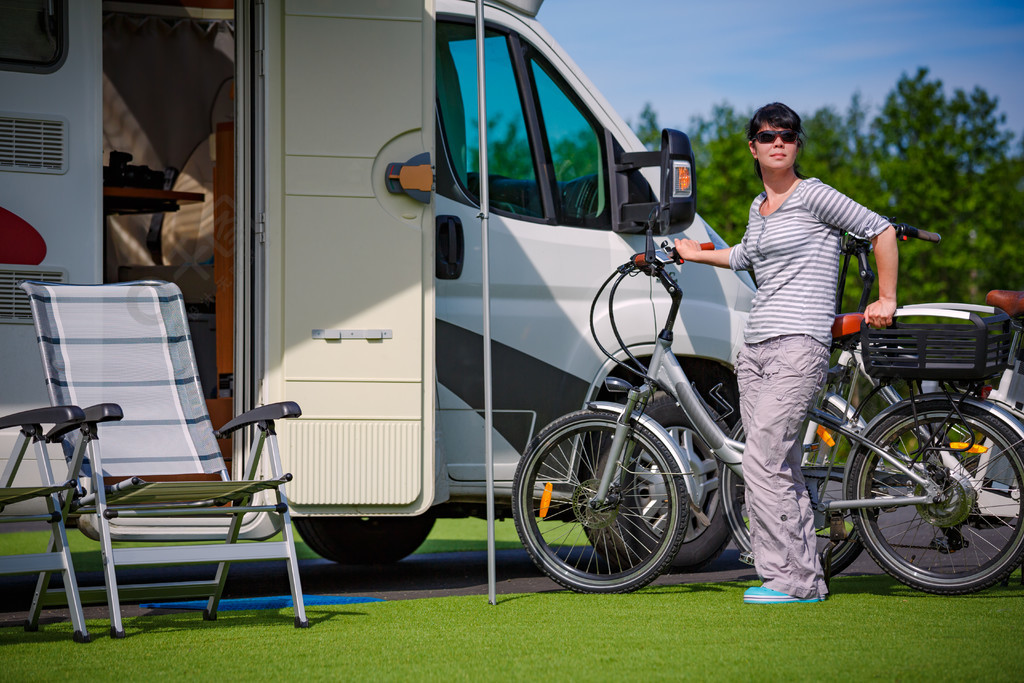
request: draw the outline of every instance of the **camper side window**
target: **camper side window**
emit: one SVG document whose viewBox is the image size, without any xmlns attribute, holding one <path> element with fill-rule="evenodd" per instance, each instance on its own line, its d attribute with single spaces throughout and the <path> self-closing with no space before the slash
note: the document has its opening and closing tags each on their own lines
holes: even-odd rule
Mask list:
<svg viewBox="0 0 1024 683">
<path fill-rule="evenodd" d="M 488 30 L 485 40 L 485 70 L 487 78 L 487 113 L 489 190 L 492 209 L 524 217 L 543 218 L 544 212 L 527 126 L 506 36 Z M 475 201 L 479 195 L 479 147 L 475 34 L 473 26 L 439 22 L 437 40 L 437 87 L 438 107 L 453 173 L 464 191 Z"/>
<path fill-rule="evenodd" d="M 571 98 L 569 89 L 560 84 L 561 80 L 550 66 L 534 55 L 529 62 L 538 100 L 542 126 L 555 181 L 560 224 L 589 227 L 609 227 L 606 171 L 598 129 L 584 115 Z"/>
<path fill-rule="evenodd" d="M 594 124 L 554 68 L 516 35 L 488 30 L 485 39 L 489 191 L 492 210 L 528 220 L 579 227 L 610 228 L 610 218 L 602 129 Z M 456 200 L 479 202 L 478 117 L 475 27 L 470 23 L 438 22 L 436 65 L 439 128 L 454 184 L 438 181 L 438 192 Z"/>
<path fill-rule="evenodd" d="M 66 54 L 67 31 L 67 11 L 66 0 L 16 0 L 0 2 L 0 69 L 12 71 L 23 71 L 45 73 L 56 71 L 62 64 Z"/>
</svg>

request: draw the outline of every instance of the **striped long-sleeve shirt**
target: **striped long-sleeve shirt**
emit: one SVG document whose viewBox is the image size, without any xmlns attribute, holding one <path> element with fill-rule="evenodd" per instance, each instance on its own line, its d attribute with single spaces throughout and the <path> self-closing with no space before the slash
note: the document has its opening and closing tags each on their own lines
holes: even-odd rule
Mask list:
<svg viewBox="0 0 1024 683">
<path fill-rule="evenodd" d="M 827 345 L 831 343 L 831 327 L 835 313 L 835 296 L 842 232 L 847 231 L 868 240 L 881 233 L 889 224 L 888 220 L 859 204 L 817 179 L 804 179 L 785 201 L 769 216 L 761 216 L 759 209 L 766 196 L 763 192 L 752 203 L 746 232 L 741 242 L 732 249 L 729 266 L 734 270 L 750 270 L 754 272 L 758 287 L 744 333 L 745 341 L 750 344 L 785 335 L 805 334 Z"/>
</svg>

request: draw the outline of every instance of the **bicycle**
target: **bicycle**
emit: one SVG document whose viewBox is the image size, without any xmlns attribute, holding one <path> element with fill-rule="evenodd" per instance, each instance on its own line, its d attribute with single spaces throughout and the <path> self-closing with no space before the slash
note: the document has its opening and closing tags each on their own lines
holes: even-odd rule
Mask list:
<svg viewBox="0 0 1024 683">
<path fill-rule="evenodd" d="M 647 585 L 667 567 L 682 542 L 690 510 L 699 511 L 703 494 L 698 460 L 643 411 L 656 389 L 673 395 L 696 433 L 727 469 L 741 477 L 743 443 L 726 435 L 689 381 L 671 350 L 673 327 L 683 296 L 668 266 L 676 261 L 670 247 L 655 251 L 649 230 L 647 249 L 616 269 L 595 295 L 595 304 L 610 282 L 609 307 L 623 278 L 643 274 L 658 280 L 672 301 L 648 367 L 629 355 L 629 366 L 644 380 L 637 387 L 615 377 L 605 382 L 609 390 L 626 393 L 626 403 L 591 402 L 586 409 L 560 417 L 539 432 L 518 465 L 513 483 L 513 517 L 522 542 L 538 567 L 559 584 L 580 592 L 626 592 Z M 850 420 L 849 412 L 812 408 L 811 419 L 853 444 L 841 480 L 841 500 L 826 491 L 812 504 L 823 515 L 850 509 L 853 525 L 876 562 L 894 578 L 923 591 L 952 594 L 972 592 L 990 586 L 1012 572 L 1024 552 L 1024 519 L 1020 494 L 1024 477 L 1024 429 L 996 408 L 970 393 L 915 393 L 892 404 L 863 425 Z M 984 349 L 995 343 L 994 363 L 959 367 L 948 379 L 974 383 L 1006 362 L 1009 346 L 1006 314 L 982 322 Z M 904 366 L 913 355 L 900 338 L 890 338 L 873 351 L 891 351 L 893 377 L 915 377 Z M 844 469 L 832 462 L 831 471 Z M 860 332 L 870 342 L 871 332 Z"/>
<path fill-rule="evenodd" d="M 833 335 L 833 354 L 837 362 L 832 366 L 819 405 L 836 416 L 858 424 L 862 430 L 866 425 L 866 408 L 873 396 L 879 399 L 872 408 L 896 404 L 905 398 L 891 385 L 872 378 L 865 368 L 856 334 L 859 321 L 855 315 L 838 316 Z M 984 316 L 995 316 L 999 309 L 1006 313 L 1015 332 L 1011 347 L 1011 362 L 993 386 L 980 383 L 973 387 L 974 394 L 1006 412 L 999 417 L 1024 422 L 1024 318 L 1024 292 L 997 290 L 986 295 L 987 306 L 956 303 L 911 304 L 901 309 L 906 316 L 933 310 L 971 312 Z M 843 472 L 825 466 L 842 462 L 847 445 L 811 418 L 805 428 L 803 475 L 813 493 L 827 486 L 842 487 Z M 816 525 L 826 578 L 839 573 L 851 565 L 863 550 L 849 511 L 845 511 L 842 520 L 816 515 Z M 722 512 L 731 530 L 742 561 L 753 565 L 746 515 L 742 478 L 727 469 L 720 478 Z M 864 309 L 874 276 L 866 257 L 870 245 L 860 240 L 851 240 L 843 246 L 846 257 L 840 276 L 838 290 L 840 303 L 850 258 L 857 256 L 863 286 L 858 310 Z M 922 231 L 912 232 L 907 225 L 895 224 L 899 236 L 924 238 L 936 242 L 938 236 Z M 871 387 L 867 396 L 854 401 L 852 395 L 863 383 Z M 840 330 L 845 322 L 853 333 L 844 336 Z M 962 387 L 951 387 L 954 393 L 969 390 Z"/>
</svg>

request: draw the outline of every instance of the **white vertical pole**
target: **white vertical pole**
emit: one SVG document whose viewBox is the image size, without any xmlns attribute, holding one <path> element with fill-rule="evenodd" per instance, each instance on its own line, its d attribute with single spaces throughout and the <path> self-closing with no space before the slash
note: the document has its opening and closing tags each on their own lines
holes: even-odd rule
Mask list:
<svg viewBox="0 0 1024 683">
<path fill-rule="evenodd" d="M 489 245 L 488 238 L 489 198 L 485 64 L 483 0 L 476 0 L 476 25 L 479 151 L 479 187 L 481 230 L 482 272 L 484 401 L 485 423 L 485 458 L 486 480 L 488 600 L 491 605 L 496 605 L 495 527 L 493 447 L 492 433 L 493 427 L 490 312 L 489 273 Z"/>
</svg>

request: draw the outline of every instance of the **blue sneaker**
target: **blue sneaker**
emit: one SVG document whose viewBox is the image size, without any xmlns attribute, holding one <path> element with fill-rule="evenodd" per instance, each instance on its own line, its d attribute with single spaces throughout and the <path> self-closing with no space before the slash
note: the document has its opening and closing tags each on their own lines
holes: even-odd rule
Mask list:
<svg viewBox="0 0 1024 683">
<path fill-rule="evenodd" d="M 771 604 L 794 603 L 811 603 L 823 601 L 821 597 L 816 597 L 805 599 L 799 598 L 761 586 L 748 588 L 744 593 L 744 602 L 751 604 Z"/>
</svg>

